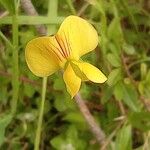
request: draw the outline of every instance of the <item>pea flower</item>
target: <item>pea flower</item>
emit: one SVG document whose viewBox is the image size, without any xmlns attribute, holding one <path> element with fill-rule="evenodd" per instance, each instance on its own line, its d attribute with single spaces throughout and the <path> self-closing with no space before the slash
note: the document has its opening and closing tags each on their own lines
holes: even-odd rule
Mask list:
<svg viewBox="0 0 150 150">
<path fill-rule="evenodd" d="M 70 94 L 72 98 L 76 95 L 79 90 L 81 85 L 81 81 L 87 81 L 89 80 L 96 83 L 102 83 L 107 80 L 106 76 L 97 68 L 90 64 L 81 60 L 80 57 L 85 54 L 95 49 L 98 44 L 98 36 L 96 31 L 93 26 L 83 19 L 79 17 L 75 16 L 68 16 L 63 22 L 60 27 L 57 33 L 53 36 L 45 36 L 36 38 L 28 42 L 25 51 L 25 56 L 27 64 L 29 68 L 36 76 L 43 77 L 49 76 L 55 72 L 60 69 L 64 69 L 63 77 L 67 90 Z"/>
</svg>

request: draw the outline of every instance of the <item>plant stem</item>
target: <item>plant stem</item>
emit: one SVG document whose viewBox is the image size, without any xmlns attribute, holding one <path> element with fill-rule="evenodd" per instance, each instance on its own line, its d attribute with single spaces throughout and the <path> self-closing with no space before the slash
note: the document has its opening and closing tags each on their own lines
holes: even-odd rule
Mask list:
<svg viewBox="0 0 150 150">
<path fill-rule="evenodd" d="M 12 100 L 12 104 L 11 113 L 14 115 L 16 113 L 17 105 L 18 98 L 19 84 L 19 74 L 18 59 L 18 25 L 17 14 L 17 10 L 16 10 L 14 15 L 12 17 L 12 23 L 13 39 L 13 47 L 15 47 L 11 50 L 13 50 L 12 58 L 13 56 L 13 66 L 12 70 L 13 72 L 12 83 L 13 91 Z"/>
<path fill-rule="evenodd" d="M 49 0 L 48 9 L 48 11 L 47 16 L 51 19 L 49 20 L 54 20 L 52 19 L 57 18 L 58 3 L 58 0 L 53 1 L 55 0 Z M 52 25 L 48 25 L 48 35 L 56 34 L 55 33 L 56 29 L 56 25 L 54 24 L 50 24 Z"/>
<path fill-rule="evenodd" d="M 42 124 L 44 109 L 45 99 L 46 93 L 47 79 L 47 77 L 45 77 L 43 78 L 42 89 L 42 98 L 40 106 L 39 115 L 37 127 L 36 135 L 34 145 L 34 150 L 39 150 L 40 141 L 41 133 Z"/>
</svg>

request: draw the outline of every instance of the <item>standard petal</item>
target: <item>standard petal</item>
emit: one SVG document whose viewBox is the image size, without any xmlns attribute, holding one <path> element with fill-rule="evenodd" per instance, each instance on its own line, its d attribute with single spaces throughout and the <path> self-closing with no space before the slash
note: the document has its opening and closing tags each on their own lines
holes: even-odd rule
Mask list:
<svg viewBox="0 0 150 150">
<path fill-rule="evenodd" d="M 56 50 L 54 49 L 56 48 L 52 47 L 56 45 L 56 42 L 53 37 L 45 37 L 47 36 L 43 37 L 36 38 L 30 41 L 27 45 L 25 51 L 25 55 L 26 61 L 30 70 L 36 75 L 42 77 L 51 75 L 53 73 L 59 69 L 59 61 L 60 61 L 58 57 L 55 53 Z"/>
<path fill-rule="evenodd" d="M 61 25 L 59 30 L 57 34 L 58 37 L 64 41 L 66 46 L 69 50 L 69 51 L 72 55 L 72 58 L 79 59 L 79 57 L 95 49 L 98 43 L 98 37 L 97 32 L 91 24 L 90 24 L 85 20 L 79 17 L 75 16 L 68 16 Z"/>
<path fill-rule="evenodd" d="M 85 74 L 87 78 L 93 82 L 98 83 L 102 83 L 106 81 L 107 79 L 107 78 L 99 69 L 94 66 L 90 64 L 85 62 L 81 62 L 79 65 L 80 65 L 80 69 L 81 67 L 84 74 Z"/>
<path fill-rule="evenodd" d="M 77 76 L 76 75 L 73 70 L 70 64 L 69 63 L 63 75 L 63 78 L 67 88 L 67 90 L 71 96 L 72 98 L 76 95 L 80 88 L 81 84 L 81 79 Z"/>
</svg>

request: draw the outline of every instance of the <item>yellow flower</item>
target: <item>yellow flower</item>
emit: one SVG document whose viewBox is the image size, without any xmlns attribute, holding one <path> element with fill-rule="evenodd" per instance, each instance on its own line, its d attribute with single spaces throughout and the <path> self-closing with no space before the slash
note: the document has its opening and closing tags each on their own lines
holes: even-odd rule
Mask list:
<svg viewBox="0 0 150 150">
<path fill-rule="evenodd" d="M 95 49 L 98 43 L 98 36 L 96 31 L 93 26 L 83 19 L 79 17 L 75 16 L 69 16 L 64 20 L 55 36 L 47 36 L 36 38 L 30 41 L 27 45 L 25 51 L 25 55 L 26 61 L 30 70 L 37 76 L 42 77 L 48 76 L 60 69 L 64 70 L 63 78 L 67 88 L 67 90 L 73 98 L 79 90 L 81 85 L 81 81 L 85 81 L 89 80 L 96 83 L 102 83 L 107 80 L 106 76 L 97 68 L 90 64 L 79 59 L 81 56 Z"/>
</svg>

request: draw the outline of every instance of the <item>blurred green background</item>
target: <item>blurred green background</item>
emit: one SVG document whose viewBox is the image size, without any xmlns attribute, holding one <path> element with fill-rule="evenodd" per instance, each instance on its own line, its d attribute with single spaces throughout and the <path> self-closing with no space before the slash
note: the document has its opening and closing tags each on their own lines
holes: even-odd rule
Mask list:
<svg viewBox="0 0 150 150">
<path fill-rule="evenodd" d="M 80 16 L 90 22 L 97 29 L 99 36 L 99 44 L 96 50 L 83 57 L 83 59 L 100 68 L 108 77 L 107 83 L 101 84 L 94 84 L 87 82 L 83 83 L 80 91 L 83 98 L 93 116 L 101 126 L 106 135 L 106 145 L 108 150 L 150 150 L 150 58 L 150 1 L 146 0 L 31 0 L 34 6 L 39 14 L 39 16 L 33 17 L 28 16 L 20 5 L 20 1 L 4 0 L 0 0 L 0 150 L 32 150 L 33 148 L 38 116 L 38 111 L 41 99 L 41 91 L 42 79 L 35 76 L 30 72 L 26 64 L 24 56 L 24 50 L 27 42 L 32 39 L 39 36 L 34 25 L 41 24 L 46 25 L 49 35 L 56 33 L 60 25 L 64 18 L 72 14 Z M 99 145 L 90 131 L 88 126 L 78 108 L 74 100 L 71 100 L 69 95 L 66 91 L 65 85 L 60 72 L 49 77 L 44 112 L 44 118 L 42 127 L 41 150 L 99 150 Z"/>
</svg>

